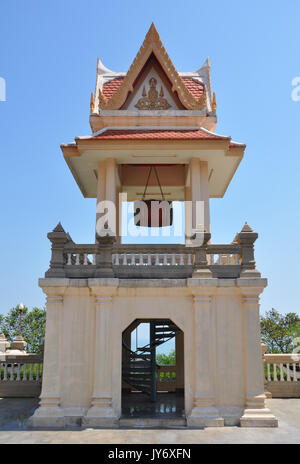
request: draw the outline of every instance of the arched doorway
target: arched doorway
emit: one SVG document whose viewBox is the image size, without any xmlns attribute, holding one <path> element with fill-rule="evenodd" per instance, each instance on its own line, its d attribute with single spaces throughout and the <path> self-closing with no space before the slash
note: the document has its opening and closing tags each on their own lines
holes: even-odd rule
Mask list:
<svg viewBox="0 0 300 464">
<path fill-rule="evenodd" d="M 136 319 L 122 332 L 122 417 L 133 418 L 184 418 L 184 333 L 171 319 Z"/>
</svg>

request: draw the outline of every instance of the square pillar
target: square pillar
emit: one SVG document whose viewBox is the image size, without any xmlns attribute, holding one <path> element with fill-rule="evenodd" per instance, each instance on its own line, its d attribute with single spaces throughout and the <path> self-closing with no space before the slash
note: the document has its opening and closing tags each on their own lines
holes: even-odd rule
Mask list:
<svg viewBox="0 0 300 464">
<path fill-rule="evenodd" d="M 200 181 L 201 199 L 204 203 L 204 226 L 205 230 L 209 233 L 210 231 L 210 215 L 209 194 L 209 190 L 208 175 L 209 177 L 208 168 L 208 162 L 206 161 L 200 161 Z"/>
<path fill-rule="evenodd" d="M 62 427 L 65 425 L 64 412 L 60 405 L 60 393 L 61 387 L 60 383 L 61 367 L 60 359 L 61 349 L 62 316 L 64 295 L 67 286 L 55 287 L 43 287 L 41 278 L 40 285 L 47 296 L 46 309 L 47 307 L 46 327 L 44 356 L 42 389 L 39 408 L 35 412 L 30 418 L 28 423 L 30 427 Z M 59 279 L 65 281 L 68 285 L 68 279 Z"/>
<path fill-rule="evenodd" d="M 259 310 L 259 294 L 263 288 L 241 286 L 243 302 L 243 324 L 244 346 L 244 359 L 245 397 L 245 409 L 240 421 L 241 427 L 278 427 L 278 420 L 265 405 L 264 381 L 261 364 L 261 340 Z M 242 281 L 247 279 L 238 279 L 242 286 Z M 266 279 L 258 279 L 262 281 Z"/>
<path fill-rule="evenodd" d="M 197 158 L 192 158 L 190 162 L 190 178 L 191 190 L 192 212 L 192 228 L 195 229 L 201 224 L 197 224 L 196 209 L 196 203 L 197 201 L 201 201 L 201 187 L 200 164 L 200 160 Z"/>
<path fill-rule="evenodd" d="M 193 408 L 190 415 L 186 418 L 188 426 L 202 427 L 205 426 L 224 426 L 224 419 L 220 416 L 215 404 L 214 392 L 212 378 L 212 373 L 215 368 L 214 366 L 211 345 L 212 324 L 211 321 L 211 296 L 209 293 L 203 294 L 194 293 L 193 297 L 194 315 L 194 354 L 195 358 L 194 369 L 194 395 Z"/>
<path fill-rule="evenodd" d="M 112 339 L 111 315 L 113 299 L 113 295 L 104 288 L 93 288 L 92 290 L 95 296 L 95 311 L 96 315 L 95 324 L 95 346 L 94 369 L 94 374 L 93 391 L 91 405 L 83 421 L 85 426 L 100 427 L 114 427 L 118 426 L 118 417 L 115 412 L 112 403 L 112 353 L 114 342 Z"/>
<path fill-rule="evenodd" d="M 112 232 L 111 232 L 114 236 L 118 235 L 117 224 L 117 208 L 118 204 L 117 199 L 117 175 L 116 162 L 115 158 L 110 158 L 99 162 L 98 167 L 97 197 L 96 214 L 96 230 L 97 228 L 97 222 L 100 217 L 104 215 L 104 212 L 100 213 L 99 206 L 100 202 L 105 201 L 111 202 L 115 208 L 110 211 L 114 215 L 110 225 L 111 225 Z"/>
</svg>

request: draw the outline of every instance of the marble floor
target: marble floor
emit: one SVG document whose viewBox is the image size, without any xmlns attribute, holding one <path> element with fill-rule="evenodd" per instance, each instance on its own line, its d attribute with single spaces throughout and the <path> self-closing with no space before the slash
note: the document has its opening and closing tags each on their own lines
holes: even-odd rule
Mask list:
<svg viewBox="0 0 300 464">
<path fill-rule="evenodd" d="M 27 421 L 38 404 L 38 400 L 30 399 L 20 399 L 7 398 L 0 400 L 0 444 L 8 443 L 12 444 L 25 443 L 41 444 L 45 443 L 54 444 L 69 443 L 122 444 L 183 444 L 206 443 L 216 444 L 223 443 L 295 443 L 300 444 L 300 399 L 273 399 L 267 400 L 267 405 L 279 419 L 279 428 L 271 428 L 210 427 L 198 430 L 181 427 L 177 429 L 95 429 L 51 430 L 27 430 Z"/>
</svg>

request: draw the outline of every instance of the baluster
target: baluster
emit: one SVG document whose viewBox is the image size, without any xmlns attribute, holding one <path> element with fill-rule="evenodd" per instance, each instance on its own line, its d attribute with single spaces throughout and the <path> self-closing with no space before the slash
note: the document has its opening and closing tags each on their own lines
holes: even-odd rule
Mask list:
<svg viewBox="0 0 300 464">
<path fill-rule="evenodd" d="M 296 362 L 294 362 L 293 365 L 293 381 L 297 382 L 296 369 Z"/>
<path fill-rule="evenodd" d="M 14 366 L 12 362 L 11 366 L 10 375 L 10 381 L 13 381 L 14 379 Z"/>
<path fill-rule="evenodd" d="M 210 265 L 214 265 L 215 264 L 214 259 L 214 254 L 211 254 L 210 257 Z"/>
<path fill-rule="evenodd" d="M 117 267 L 120 263 L 119 258 L 119 254 L 115 254 L 115 265 L 117 265 Z"/>
<path fill-rule="evenodd" d="M 288 363 L 286 364 L 287 374 L 287 381 L 289 382 L 291 381 L 290 374 L 290 364 Z"/>
<path fill-rule="evenodd" d="M 16 381 L 20 381 L 21 380 L 20 373 L 20 364 L 17 364 L 16 367 L 16 375 L 17 373 L 16 377 Z"/>
<path fill-rule="evenodd" d="M 75 265 L 80 265 L 80 255 L 78 252 L 76 255 Z"/>
<path fill-rule="evenodd" d="M 7 365 L 5 362 L 4 367 L 4 375 L 3 380 L 6 381 L 7 381 Z"/>
<path fill-rule="evenodd" d="M 172 253 L 171 258 L 171 263 L 174 267 L 176 264 L 176 254 L 174 253 Z"/>
<path fill-rule="evenodd" d="M 68 256 L 67 265 L 72 265 L 72 254 L 70 253 L 68 253 Z"/>
<path fill-rule="evenodd" d="M 26 362 L 23 366 L 23 379 L 21 380 L 26 381 L 27 381 L 27 365 Z"/>
<path fill-rule="evenodd" d="M 40 375 L 38 374 L 40 374 L 39 369 L 40 371 L 40 365 L 41 364 L 37 363 L 36 372 L 36 382 L 40 381 L 39 380 Z"/>
<path fill-rule="evenodd" d="M 147 265 L 150 265 L 150 267 L 152 263 L 151 260 L 151 253 L 148 253 L 147 256 Z"/>
<path fill-rule="evenodd" d="M 178 264 L 183 265 L 184 265 L 184 254 L 180 254 L 180 263 Z"/>
<path fill-rule="evenodd" d="M 235 259 L 235 265 L 238 265 L 239 263 L 239 255 L 237 254 L 234 255 Z"/>
<path fill-rule="evenodd" d="M 84 260 L 83 264 L 86 265 L 88 265 L 88 255 L 86 252 L 84 255 Z"/>
<path fill-rule="evenodd" d="M 271 380 L 270 368 L 270 364 L 268 362 L 267 367 L 267 379 L 269 383 Z"/>
<path fill-rule="evenodd" d="M 132 255 L 131 253 L 131 265 L 135 265 L 136 254 L 135 256 L 134 252 Z"/>
<path fill-rule="evenodd" d="M 280 381 L 284 381 L 283 369 L 283 365 L 281 362 L 280 364 Z"/>
<path fill-rule="evenodd" d="M 275 362 L 273 365 L 273 375 L 274 379 L 272 380 L 277 381 L 278 381 L 277 374 L 277 367 Z"/>
<path fill-rule="evenodd" d="M 167 261 L 167 254 L 163 254 L 163 265 L 167 265 L 168 264 Z"/>
<path fill-rule="evenodd" d="M 33 379 L 33 365 L 34 364 L 30 363 L 30 370 L 29 381 L 32 381 Z"/>
<path fill-rule="evenodd" d="M 230 265 L 231 263 L 231 255 L 229 254 L 226 255 L 227 261 L 227 263 L 225 264 Z"/>
<path fill-rule="evenodd" d="M 126 252 L 123 256 L 123 265 L 127 265 L 127 254 Z"/>
<path fill-rule="evenodd" d="M 159 265 L 160 263 L 159 264 L 159 259 L 160 255 L 156 253 L 155 256 L 155 265 Z"/>
<path fill-rule="evenodd" d="M 222 254 L 217 255 L 219 256 L 218 259 L 218 264 L 221 265 L 222 265 Z"/>
<path fill-rule="evenodd" d="M 192 265 L 192 255 L 190 254 L 188 254 L 188 265 Z"/>
</svg>

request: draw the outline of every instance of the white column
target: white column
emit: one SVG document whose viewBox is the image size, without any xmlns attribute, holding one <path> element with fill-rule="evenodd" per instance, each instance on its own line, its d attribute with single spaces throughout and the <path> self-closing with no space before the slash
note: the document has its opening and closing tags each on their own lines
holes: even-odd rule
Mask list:
<svg viewBox="0 0 300 464">
<path fill-rule="evenodd" d="M 258 293 L 256 288 L 251 289 L 247 288 L 243 288 L 243 328 L 244 350 L 244 368 L 245 390 L 245 410 L 240 422 L 242 426 L 248 427 L 267 426 L 277 426 L 278 422 L 277 418 L 271 414 L 271 411 L 265 407 L 264 381 L 261 366 L 261 340 L 259 310 L 259 299 L 258 294 L 261 290 L 260 288 Z"/>
<path fill-rule="evenodd" d="M 64 414 L 63 410 L 60 406 L 60 383 L 61 367 L 60 363 L 62 328 L 63 297 L 66 287 L 44 287 L 43 290 L 47 296 L 47 301 L 46 305 L 47 311 L 43 369 L 43 375 L 42 390 L 40 398 L 40 405 L 28 422 L 34 427 L 41 427 L 45 426 L 54 427 L 59 427 L 64 426 Z"/>
<path fill-rule="evenodd" d="M 91 405 L 84 420 L 85 425 L 94 426 L 117 426 L 117 417 L 112 404 L 112 353 L 113 341 L 111 335 L 111 322 L 112 296 L 102 295 L 96 294 L 95 299 L 95 309 L 96 313 L 95 328 L 95 348 L 94 371 L 94 381 Z"/>
<path fill-rule="evenodd" d="M 110 158 L 106 160 L 106 200 L 111 202 L 113 203 L 115 208 L 114 211 L 114 220 L 112 225 L 112 229 L 114 229 L 114 232 L 116 236 L 117 234 L 117 228 L 116 230 L 117 222 L 117 216 L 116 218 L 117 210 L 117 179 L 116 166 L 116 162 L 114 158 Z"/>
<path fill-rule="evenodd" d="M 187 422 L 189 426 L 224 426 L 224 420 L 220 416 L 215 406 L 215 402 L 212 381 L 212 372 L 215 368 L 211 351 L 212 324 L 211 323 L 211 295 L 196 295 L 193 296 L 194 302 L 194 354 L 195 358 L 194 365 L 195 370 L 194 401 L 192 412 L 187 418 Z"/>
<path fill-rule="evenodd" d="M 191 202 L 191 190 L 190 186 L 185 186 L 185 235 L 185 239 L 186 245 L 190 245 L 191 241 L 188 237 L 192 236 L 192 208 L 190 208 L 190 203 L 187 202 Z"/>
<path fill-rule="evenodd" d="M 105 201 L 106 197 L 106 164 L 105 159 L 104 161 L 100 161 L 98 165 L 98 169 L 97 174 L 98 172 L 97 183 L 97 192 L 96 213 L 96 224 L 97 226 L 97 221 L 101 215 L 98 212 L 98 205 L 101 201 Z"/>
<path fill-rule="evenodd" d="M 114 158 L 110 158 L 106 160 L 106 200 L 113 201 L 116 205 L 116 162 Z"/>
<path fill-rule="evenodd" d="M 190 179 L 191 189 L 192 211 L 192 227 L 195 228 L 198 226 L 196 219 L 196 202 L 201 200 L 201 189 L 200 185 L 201 181 L 200 174 L 200 160 L 197 158 L 192 158 L 190 162 Z"/>
<path fill-rule="evenodd" d="M 201 200 L 204 201 L 204 226 L 207 232 L 210 232 L 210 213 L 209 196 L 208 171 L 208 162 L 206 161 L 201 161 L 200 164 L 200 184 L 201 196 Z"/>
</svg>

